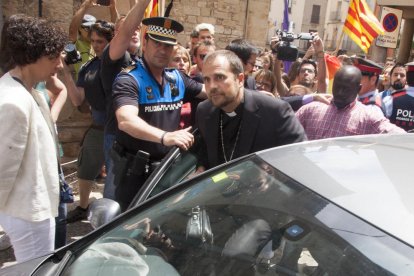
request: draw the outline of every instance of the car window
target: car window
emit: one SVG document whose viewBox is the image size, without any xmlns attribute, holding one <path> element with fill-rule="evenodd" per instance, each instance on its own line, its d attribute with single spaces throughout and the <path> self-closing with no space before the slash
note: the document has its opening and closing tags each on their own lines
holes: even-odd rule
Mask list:
<svg viewBox="0 0 414 276">
<path fill-rule="evenodd" d="M 150 176 L 146 181 L 132 202 L 130 208 L 135 206 L 152 197 L 176 185 L 189 178 L 190 175 L 195 172 L 198 160 L 197 158 L 199 143 L 195 143 L 190 151 L 183 151 L 176 147 L 172 148 L 165 158 L 163 160 L 161 164 L 156 170 L 152 172 Z M 192 133 L 195 134 L 195 139 L 198 140 L 197 129 Z"/>
<path fill-rule="evenodd" d="M 180 152 L 174 159 L 171 164 L 158 181 L 149 195 L 148 198 L 152 197 L 165 190 L 173 186 L 178 184 L 187 178 L 190 174 L 194 172 L 196 168 L 197 158 L 192 152 L 186 151 L 184 152 Z"/>
<path fill-rule="evenodd" d="M 252 275 L 269 271 L 276 275 L 381 275 L 413 275 L 413 249 L 312 192 L 257 157 L 250 156 L 208 172 L 193 179 L 134 209 L 111 230 L 107 231 L 93 243 L 79 252 L 74 253 L 74 259 L 65 270 L 64 275 L 97 275 L 104 271 L 106 275 L 197 275 L 201 273 L 208 275 Z"/>
</svg>

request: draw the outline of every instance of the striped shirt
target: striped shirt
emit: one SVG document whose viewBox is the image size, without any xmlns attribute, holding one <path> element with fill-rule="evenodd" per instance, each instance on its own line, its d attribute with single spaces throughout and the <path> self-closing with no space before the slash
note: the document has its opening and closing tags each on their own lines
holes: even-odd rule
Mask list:
<svg viewBox="0 0 414 276">
<path fill-rule="evenodd" d="M 334 137 L 369 134 L 386 133 L 405 133 L 405 131 L 391 123 L 382 113 L 380 110 L 370 108 L 358 101 L 355 101 L 343 109 L 339 109 L 334 105 L 332 103 L 328 105 L 318 102 L 313 102 L 300 108 L 295 114 L 303 126 L 309 140 L 313 140 Z"/>
</svg>

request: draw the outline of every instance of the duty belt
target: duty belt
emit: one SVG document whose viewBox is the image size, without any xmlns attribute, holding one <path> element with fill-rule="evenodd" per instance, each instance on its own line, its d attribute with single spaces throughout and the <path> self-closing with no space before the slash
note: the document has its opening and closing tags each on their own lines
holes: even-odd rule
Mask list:
<svg viewBox="0 0 414 276">
<path fill-rule="evenodd" d="M 125 147 L 117 141 L 114 141 L 112 148 L 113 148 L 115 152 L 116 152 L 121 156 L 132 157 L 136 155 L 137 151 L 130 150 Z"/>
<path fill-rule="evenodd" d="M 128 158 L 135 158 L 135 155 L 136 157 L 138 151 L 130 150 L 125 147 L 117 141 L 114 141 L 113 146 L 114 151 L 118 153 L 120 156 L 124 156 Z M 161 161 L 155 160 L 157 161 L 152 160 L 151 161 L 149 157 L 147 165 L 150 172 L 151 172 L 157 168 L 161 163 Z"/>
</svg>

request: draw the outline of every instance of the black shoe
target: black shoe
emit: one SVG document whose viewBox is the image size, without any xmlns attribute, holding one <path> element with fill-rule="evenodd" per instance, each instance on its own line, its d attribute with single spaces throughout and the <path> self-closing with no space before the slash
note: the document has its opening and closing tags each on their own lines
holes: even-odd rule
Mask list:
<svg viewBox="0 0 414 276">
<path fill-rule="evenodd" d="M 66 220 L 67 223 L 71 223 L 82 220 L 86 220 L 87 218 L 87 207 L 86 209 L 82 208 L 79 206 L 78 205 L 75 209 L 69 212 L 68 212 Z"/>
</svg>

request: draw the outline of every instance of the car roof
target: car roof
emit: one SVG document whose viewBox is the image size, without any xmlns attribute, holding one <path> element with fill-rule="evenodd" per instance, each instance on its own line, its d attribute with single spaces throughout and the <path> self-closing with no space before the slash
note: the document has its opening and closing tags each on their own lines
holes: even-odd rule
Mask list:
<svg viewBox="0 0 414 276">
<path fill-rule="evenodd" d="M 376 135 L 353 136 L 304 142 L 262 151 L 257 154 L 267 162 L 290 177 L 322 196 L 368 222 L 409 244 L 414 247 L 414 134 L 405 134 L 397 135 L 382 134 Z"/>
</svg>

